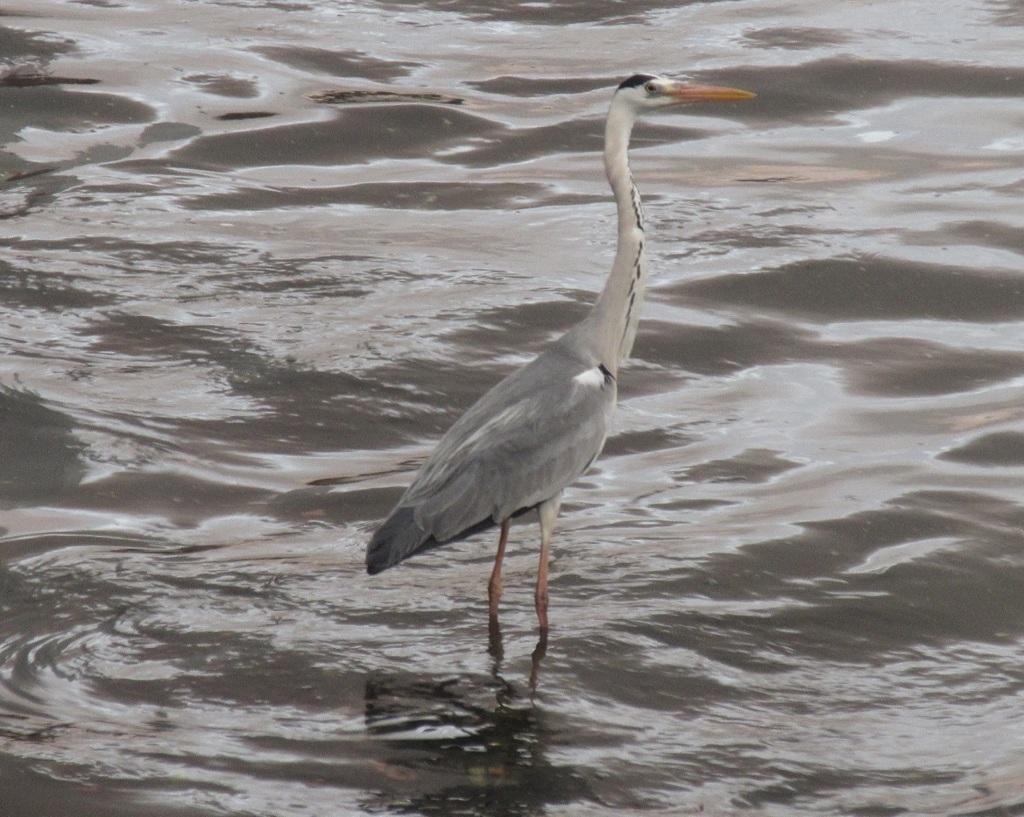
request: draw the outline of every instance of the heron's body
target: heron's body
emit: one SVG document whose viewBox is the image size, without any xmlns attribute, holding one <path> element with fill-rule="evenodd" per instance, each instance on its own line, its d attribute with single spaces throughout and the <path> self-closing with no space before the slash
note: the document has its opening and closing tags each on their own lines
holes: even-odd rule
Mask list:
<svg viewBox="0 0 1024 817">
<path fill-rule="evenodd" d="M 616 402 L 618 364 L 630 352 L 636 332 L 647 278 L 642 206 L 629 168 L 627 152 L 633 122 L 644 108 L 689 101 L 745 98 L 753 95 L 731 89 L 679 84 L 656 77 L 637 75 L 620 84 L 609 111 L 605 135 L 605 167 L 618 210 L 618 245 L 612 271 L 590 314 L 532 361 L 497 384 L 462 415 L 440 441 L 390 515 L 368 544 L 367 569 L 373 575 L 419 551 L 465 537 L 496 524 L 503 528 L 490 588 L 491 614 L 496 614 L 501 565 L 510 518 L 528 510 L 539 509 L 542 536 L 541 559 L 537 590 L 537 610 L 542 630 L 547 631 L 547 562 L 550 537 L 564 488 L 576 480 L 599 455 L 608 434 Z"/>
<path fill-rule="evenodd" d="M 615 378 L 559 343 L 492 388 L 450 427 L 371 544 L 366 565 L 372 574 L 381 571 L 420 549 L 462 538 L 468 532 L 481 530 L 551 499 L 585 470 L 602 449 L 615 406 Z M 598 418 L 598 422 L 579 425 L 579 416 Z"/>
</svg>

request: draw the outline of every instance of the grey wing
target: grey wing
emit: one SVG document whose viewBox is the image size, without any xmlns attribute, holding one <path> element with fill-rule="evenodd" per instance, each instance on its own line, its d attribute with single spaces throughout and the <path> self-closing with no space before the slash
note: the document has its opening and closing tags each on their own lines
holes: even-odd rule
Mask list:
<svg viewBox="0 0 1024 817">
<path fill-rule="evenodd" d="M 577 359 L 560 356 L 537 360 L 510 377 L 480 399 L 446 434 L 398 505 L 411 508 L 417 526 L 441 543 L 488 519 L 499 523 L 521 509 L 530 508 L 558 494 L 587 468 L 603 448 L 615 407 L 616 389 L 614 378 L 602 368 L 592 367 Z"/>
</svg>

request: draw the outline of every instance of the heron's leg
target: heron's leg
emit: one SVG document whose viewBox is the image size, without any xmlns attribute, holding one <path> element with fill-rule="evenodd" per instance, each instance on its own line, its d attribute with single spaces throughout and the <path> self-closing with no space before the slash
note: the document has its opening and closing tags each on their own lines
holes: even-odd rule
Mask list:
<svg viewBox="0 0 1024 817">
<path fill-rule="evenodd" d="M 492 620 L 497 618 L 499 601 L 502 591 L 502 585 L 501 574 L 504 555 L 511 522 L 511 517 L 502 522 L 497 553 L 494 565 L 488 586 L 489 604 L 489 615 Z"/>
<path fill-rule="evenodd" d="M 541 531 L 541 550 L 535 594 L 535 607 L 542 636 L 546 636 L 548 629 L 548 618 L 547 614 L 548 604 L 548 567 L 550 543 L 555 521 L 559 512 L 561 501 L 561 493 L 541 504 L 538 509 Z"/>
</svg>

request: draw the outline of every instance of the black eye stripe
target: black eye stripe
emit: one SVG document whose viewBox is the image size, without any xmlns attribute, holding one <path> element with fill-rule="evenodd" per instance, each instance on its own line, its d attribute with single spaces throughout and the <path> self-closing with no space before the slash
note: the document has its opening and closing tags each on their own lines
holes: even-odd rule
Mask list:
<svg viewBox="0 0 1024 817">
<path fill-rule="evenodd" d="M 636 74 L 623 81 L 618 88 L 627 88 L 641 86 L 657 78 L 653 76 L 645 74 Z"/>
</svg>

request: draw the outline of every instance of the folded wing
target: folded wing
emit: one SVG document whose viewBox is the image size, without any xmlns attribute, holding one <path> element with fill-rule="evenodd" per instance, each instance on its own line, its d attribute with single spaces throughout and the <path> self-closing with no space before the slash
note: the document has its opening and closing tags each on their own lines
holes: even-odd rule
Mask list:
<svg viewBox="0 0 1024 817">
<path fill-rule="evenodd" d="M 504 520 L 558 494 L 588 467 L 604 446 L 615 404 L 615 380 L 606 370 L 555 346 L 490 390 L 458 420 L 440 442 L 367 549 L 367 570 L 377 573 L 421 549 L 449 541 Z"/>
</svg>

